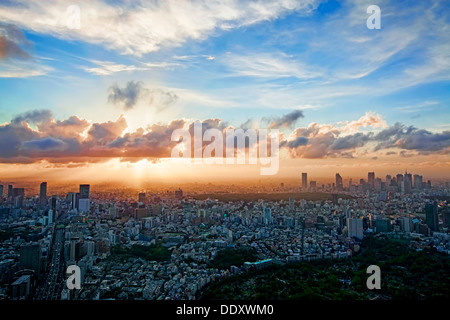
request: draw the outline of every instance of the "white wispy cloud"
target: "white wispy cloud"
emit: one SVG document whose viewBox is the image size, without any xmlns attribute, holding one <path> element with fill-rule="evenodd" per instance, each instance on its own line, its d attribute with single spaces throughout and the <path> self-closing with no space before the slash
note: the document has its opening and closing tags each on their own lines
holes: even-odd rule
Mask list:
<svg viewBox="0 0 450 320">
<path fill-rule="evenodd" d="M 155 68 L 167 68 L 176 66 L 180 66 L 178 63 L 160 62 L 148 62 L 140 64 L 140 66 L 119 64 L 114 62 L 106 61 L 92 60 L 88 61 L 97 66 L 93 67 L 85 67 L 87 66 L 80 67 L 85 71 L 97 75 L 109 75 L 120 72 L 129 71 L 127 72 L 138 71 L 142 71 L 149 70 Z"/>
<path fill-rule="evenodd" d="M 276 53 L 254 53 L 243 55 L 229 54 L 224 57 L 224 63 L 231 69 L 231 75 L 245 76 L 267 78 L 277 78 L 292 77 L 300 79 L 311 79 L 321 77 L 323 74 L 316 70 L 312 70 L 309 66 L 299 61 L 293 57 L 280 52 Z"/>
<path fill-rule="evenodd" d="M 108 1 L 86 1 L 75 4 L 80 7 L 80 29 L 74 29 L 68 28 L 68 21 L 72 21 L 73 15 L 67 11 L 69 5 L 66 0 L 57 0 L 49 2 L 43 2 L 39 0 L 18 0 L 11 4 L 0 5 L 0 19 L 4 21 L 35 32 L 49 34 L 65 39 L 74 39 L 96 44 L 103 44 L 107 47 L 125 54 L 140 56 L 146 53 L 157 51 L 161 48 L 178 46 L 189 40 L 202 40 L 220 29 L 231 29 L 253 24 L 263 21 L 277 18 L 288 12 L 310 12 L 315 6 L 315 0 L 296 0 L 268 1 L 264 0 L 242 1 L 227 0 L 223 1 L 175 1 L 153 2 L 122 2 L 120 6 L 115 5 Z"/>
</svg>

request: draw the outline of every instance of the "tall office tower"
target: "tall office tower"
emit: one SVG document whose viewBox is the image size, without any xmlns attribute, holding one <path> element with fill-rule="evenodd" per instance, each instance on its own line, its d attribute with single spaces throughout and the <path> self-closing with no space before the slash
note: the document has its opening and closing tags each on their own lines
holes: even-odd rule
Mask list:
<svg viewBox="0 0 450 320">
<path fill-rule="evenodd" d="M 448 206 L 446 206 L 443 211 L 442 213 L 443 221 L 443 226 L 447 228 L 450 227 L 450 207 Z"/>
<path fill-rule="evenodd" d="M 266 207 L 265 209 L 264 207 L 264 224 L 267 224 L 271 223 L 272 219 L 271 213 L 271 209 Z"/>
<path fill-rule="evenodd" d="M 421 175 L 417 175 L 417 174 L 413 176 L 413 187 L 416 189 L 420 190 L 422 189 L 423 177 Z"/>
<path fill-rule="evenodd" d="M 307 173 L 302 173 L 302 189 L 305 190 L 307 189 Z"/>
<path fill-rule="evenodd" d="M 336 181 L 336 187 L 338 191 L 342 191 L 343 189 L 343 183 L 342 178 L 339 173 L 336 173 L 335 177 Z"/>
<path fill-rule="evenodd" d="M 3 192 L 4 186 L 2 185 L 0 185 L 0 198 L 3 197 Z"/>
<path fill-rule="evenodd" d="M 436 200 L 432 203 L 428 203 L 425 205 L 426 223 L 431 230 L 434 231 L 438 231 L 438 208 Z"/>
<path fill-rule="evenodd" d="M 348 237 L 352 238 L 353 237 L 358 239 L 361 240 L 363 239 L 363 219 L 357 218 L 347 218 L 347 223 Z"/>
<path fill-rule="evenodd" d="M 146 195 L 145 193 L 139 193 L 138 196 L 138 202 L 141 203 L 145 203 L 145 199 Z"/>
<path fill-rule="evenodd" d="M 51 201 L 50 206 L 52 210 L 56 212 L 57 202 L 57 195 L 53 195 L 51 199 Z"/>
<path fill-rule="evenodd" d="M 412 185 L 412 175 L 405 172 L 404 179 L 404 190 L 406 194 L 411 193 Z"/>
<path fill-rule="evenodd" d="M 12 191 L 12 197 L 14 201 L 14 206 L 17 208 L 21 208 L 23 205 L 23 201 L 25 196 L 24 189 L 25 188 L 13 188 Z"/>
<path fill-rule="evenodd" d="M 80 184 L 79 191 L 80 189 L 80 199 L 89 199 L 90 197 L 90 185 L 88 184 Z"/>
<path fill-rule="evenodd" d="M 368 172 L 368 181 L 370 188 L 374 189 L 373 188 L 375 187 L 375 173 L 373 172 Z"/>
<path fill-rule="evenodd" d="M 404 178 L 402 174 L 397 174 L 396 176 L 397 182 L 399 185 L 401 181 L 404 181 Z"/>
<path fill-rule="evenodd" d="M 391 175 L 386 175 L 386 179 L 385 184 L 386 182 L 386 188 L 389 188 L 391 184 L 391 179 L 392 181 Z"/>
<path fill-rule="evenodd" d="M 13 196 L 13 185 L 8 185 L 8 192 L 7 196 L 8 198 L 12 198 Z"/>
<path fill-rule="evenodd" d="M 41 271 L 41 245 L 38 243 L 32 243 L 30 244 L 25 244 L 21 245 L 20 250 L 19 261 L 19 265 L 21 269 L 29 269 L 34 270 L 37 276 Z"/>
<path fill-rule="evenodd" d="M 47 204 L 47 182 L 42 182 L 40 185 L 40 201 L 41 206 L 46 206 Z"/>
</svg>

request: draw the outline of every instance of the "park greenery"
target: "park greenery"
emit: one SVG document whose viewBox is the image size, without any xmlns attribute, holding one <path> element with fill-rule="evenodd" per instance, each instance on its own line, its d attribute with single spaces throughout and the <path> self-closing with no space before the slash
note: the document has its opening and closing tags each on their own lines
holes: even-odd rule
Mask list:
<svg viewBox="0 0 450 320">
<path fill-rule="evenodd" d="M 399 300 L 450 299 L 450 257 L 446 254 L 440 253 L 433 249 L 425 249 L 421 251 L 415 251 L 409 248 L 407 241 L 394 239 L 379 239 L 372 236 L 364 239 L 361 252 L 352 258 L 337 260 L 321 260 L 282 265 L 274 265 L 262 270 L 256 270 L 222 279 L 209 285 L 202 293 L 202 299 L 212 300 L 233 299 L 248 299 L 252 300 L 267 299 L 284 300 L 297 299 L 346 300 L 392 299 Z M 369 275 L 366 271 L 368 266 L 376 264 L 381 268 L 381 290 L 367 290 L 366 281 Z"/>
<path fill-rule="evenodd" d="M 111 248 L 111 258 L 114 259 L 127 260 L 130 258 L 141 258 L 148 261 L 156 261 L 161 262 L 169 260 L 171 256 L 171 250 L 165 247 L 159 242 L 154 245 L 146 246 L 137 245 L 133 245 L 130 247 L 124 247 L 120 245 L 116 245 Z"/>
</svg>

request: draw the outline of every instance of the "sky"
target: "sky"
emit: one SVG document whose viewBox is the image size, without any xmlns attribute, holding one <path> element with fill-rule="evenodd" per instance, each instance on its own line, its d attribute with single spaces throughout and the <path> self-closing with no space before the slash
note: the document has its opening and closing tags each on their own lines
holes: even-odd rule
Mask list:
<svg viewBox="0 0 450 320">
<path fill-rule="evenodd" d="M 171 151 L 178 142 L 170 140 L 173 130 L 181 129 L 192 130 L 193 121 L 202 121 L 204 129 L 213 128 L 225 132 L 226 128 L 278 129 L 280 144 L 279 177 L 301 177 L 301 171 L 318 178 L 333 177 L 337 171 L 345 178 L 367 177 L 367 171 L 374 171 L 379 176 L 407 171 L 424 175 L 425 179 L 450 179 L 450 3 L 446 1 L 330 1 L 301 0 L 261 1 L 129 1 L 125 0 L 73 1 L 6 0 L 0 3 L 0 178 L 108 179 L 114 178 L 178 180 L 260 178 L 259 165 L 195 165 L 171 159 Z M 375 3 L 380 9 L 380 29 L 369 29 L 366 24 L 371 15 L 366 9 Z"/>
</svg>

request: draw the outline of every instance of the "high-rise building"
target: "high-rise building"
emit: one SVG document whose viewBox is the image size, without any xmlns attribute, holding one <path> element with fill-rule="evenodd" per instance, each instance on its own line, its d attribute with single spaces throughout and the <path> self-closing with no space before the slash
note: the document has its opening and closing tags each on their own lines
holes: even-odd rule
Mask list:
<svg viewBox="0 0 450 320">
<path fill-rule="evenodd" d="M 264 209 L 264 224 L 270 224 L 272 220 L 271 211 L 271 209 L 266 207 Z"/>
<path fill-rule="evenodd" d="M 370 188 L 374 189 L 373 188 L 375 187 L 375 173 L 373 172 L 368 172 L 368 181 Z"/>
<path fill-rule="evenodd" d="M 390 227 L 392 226 L 390 220 L 385 218 L 377 218 L 375 221 L 375 227 L 377 232 L 390 232 L 392 228 Z"/>
<path fill-rule="evenodd" d="M 391 175 L 386 175 L 386 179 L 385 184 L 386 182 L 386 188 L 389 188 L 391 185 L 391 179 L 392 181 Z"/>
<path fill-rule="evenodd" d="M 23 205 L 23 201 L 25 197 L 25 195 L 24 188 L 13 188 L 12 191 L 12 200 L 13 198 L 15 208 L 21 208 Z"/>
<path fill-rule="evenodd" d="M 144 193 L 139 193 L 138 196 L 138 202 L 144 204 L 145 202 L 146 194 Z"/>
<path fill-rule="evenodd" d="M 0 185 L 0 198 L 4 197 L 3 196 L 3 192 L 4 186 L 2 185 Z"/>
<path fill-rule="evenodd" d="M 46 206 L 47 204 L 47 182 L 42 182 L 40 185 L 40 201 L 41 206 Z"/>
<path fill-rule="evenodd" d="M 29 269 L 34 270 L 37 275 L 41 272 L 41 244 L 37 243 L 24 244 L 20 246 L 19 264 L 21 269 Z"/>
<path fill-rule="evenodd" d="M 12 198 L 13 196 L 13 185 L 8 185 L 8 192 L 7 196 L 8 198 Z"/>
<path fill-rule="evenodd" d="M 80 184 L 79 190 L 80 195 L 80 199 L 89 199 L 90 197 L 90 185 L 88 184 Z"/>
<path fill-rule="evenodd" d="M 69 192 L 66 198 L 69 203 L 70 201 L 71 205 L 70 209 L 78 209 L 79 193 L 71 192 Z"/>
<path fill-rule="evenodd" d="M 307 173 L 302 173 L 302 189 L 305 190 L 307 189 Z"/>
<path fill-rule="evenodd" d="M 348 237 L 352 238 L 356 238 L 360 240 L 364 239 L 363 238 L 363 219 L 357 218 L 348 218 L 347 221 Z"/>
<path fill-rule="evenodd" d="M 432 203 L 427 203 L 425 206 L 426 223 L 429 228 L 433 231 L 438 231 L 438 208 L 436 200 Z"/>
<path fill-rule="evenodd" d="M 423 176 L 419 175 L 418 176 L 417 174 L 413 176 L 413 187 L 416 189 L 421 190 L 422 188 L 423 180 Z"/>
<path fill-rule="evenodd" d="M 405 172 L 404 179 L 404 192 L 407 194 L 411 193 L 412 185 L 412 175 L 409 173 Z"/>
<path fill-rule="evenodd" d="M 79 202 L 78 210 L 81 212 L 85 212 L 85 213 L 90 211 L 90 200 L 85 198 L 81 199 L 80 197 Z"/>
<path fill-rule="evenodd" d="M 336 173 L 335 177 L 336 181 L 336 187 L 338 191 L 342 191 L 343 189 L 343 182 L 342 178 L 339 173 Z"/>
</svg>

